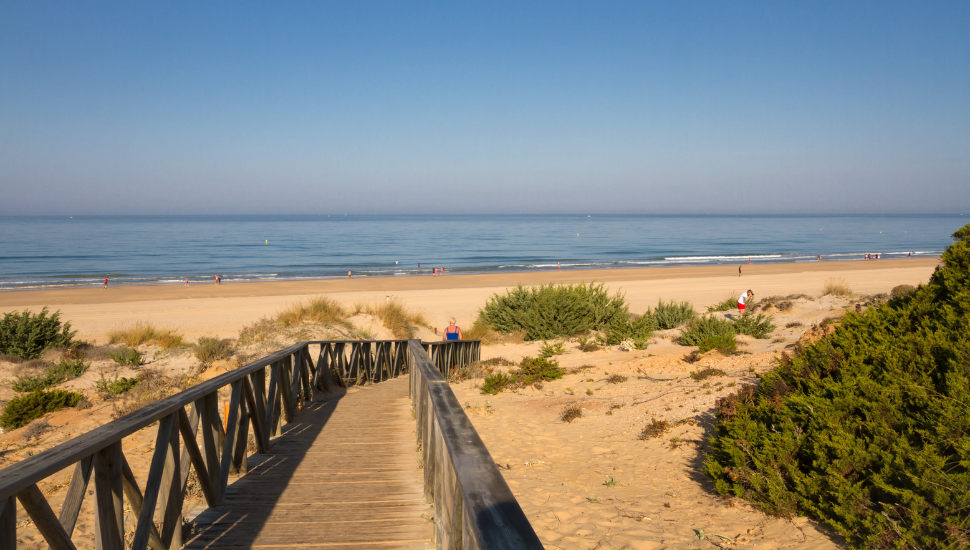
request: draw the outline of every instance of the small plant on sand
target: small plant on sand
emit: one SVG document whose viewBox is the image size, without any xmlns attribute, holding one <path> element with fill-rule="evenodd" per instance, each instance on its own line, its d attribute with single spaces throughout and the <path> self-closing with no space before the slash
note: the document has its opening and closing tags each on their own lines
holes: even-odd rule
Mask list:
<svg viewBox="0 0 970 550">
<path fill-rule="evenodd" d="M 582 409 L 579 405 L 570 405 L 563 409 L 560 414 L 560 420 L 564 422 L 570 423 L 574 420 L 582 417 Z"/>
<path fill-rule="evenodd" d="M 196 344 L 194 354 L 204 368 L 208 368 L 216 360 L 225 359 L 231 356 L 233 349 L 231 344 L 231 340 L 206 337 L 201 337 Z"/>
<path fill-rule="evenodd" d="M 50 388 L 68 380 L 81 376 L 87 370 L 90 365 L 84 362 L 84 354 L 76 350 L 69 350 L 55 364 L 47 365 L 42 375 L 22 375 L 16 377 L 11 387 L 14 391 L 23 393 L 36 391 Z"/>
<path fill-rule="evenodd" d="M 141 354 L 137 349 L 125 347 L 115 352 L 109 352 L 108 354 L 110 358 L 120 365 L 138 366 L 142 364 L 143 358 Z"/>
<path fill-rule="evenodd" d="M 0 354 L 7 354 L 15 356 L 21 359 L 33 359 L 39 357 L 44 350 L 52 348 L 63 347 L 69 345 L 76 332 L 70 330 L 71 326 L 69 322 L 61 324 L 59 310 L 50 315 L 48 308 L 44 307 L 41 312 L 35 314 L 28 310 L 5 313 L 0 321 Z"/>
<path fill-rule="evenodd" d="M 500 372 L 486 376 L 480 390 L 483 394 L 490 395 L 495 395 L 507 389 L 512 389 L 516 387 L 516 380 L 512 375 Z"/>
<path fill-rule="evenodd" d="M 852 295 L 852 291 L 846 282 L 840 278 L 832 278 L 826 281 L 822 291 L 822 295 L 830 295 L 840 297 L 848 297 Z"/>
<path fill-rule="evenodd" d="M 723 370 L 714 368 L 706 368 L 696 372 L 690 371 L 690 377 L 696 381 L 700 381 L 704 380 L 708 378 L 719 376 L 726 376 L 726 374 Z"/>
<path fill-rule="evenodd" d="M 642 431 L 639 437 L 640 440 L 644 440 L 658 438 L 665 434 L 670 429 L 671 425 L 667 420 L 658 420 L 654 417 L 650 422 Z"/>
<path fill-rule="evenodd" d="M 772 331 L 776 328 L 773 317 L 762 314 L 752 315 L 754 314 L 748 314 L 734 321 L 733 326 L 735 333 L 751 336 L 760 339 L 767 339 Z"/>
<path fill-rule="evenodd" d="M 594 391 L 590 388 L 588 388 L 586 389 L 586 393 L 589 397 L 590 396 L 594 395 Z"/>
<path fill-rule="evenodd" d="M 737 309 L 737 303 L 738 305 L 737 297 L 740 294 L 733 293 L 721 301 L 708 307 L 707 310 L 708 313 L 727 311 L 734 309 Z"/>
<path fill-rule="evenodd" d="M 394 298 L 389 301 L 367 308 L 367 312 L 372 314 L 381 320 L 383 325 L 391 331 L 395 338 L 404 339 L 409 339 L 414 337 L 417 327 L 428 324 L 422 314 L 409 311 L 399 299 Z"/>
<path fill-rule="evenodd" d="M 184 346 L 182 335 L 177 330 L 156 328 L 152 323 L 139 322 L 111 330 L 108 334 L 110 344 L 122 343 L 131 348 L 146 344 L 154 344 L 166 349 L 179 348 Z"/>
<path fill-rule="evenodd" d="M 94 390 L 103 395 L 120 395 L 128 391 L 136 386 L 138 382 L 138 378 L 131 378 L 119 377 L 116 375 L 112 378 L 107 378 L 102 370 L 99 380 L 95 382 Z"/>
<path fill-rule="evenodd" d="M 545 341 L 544 344 L 540 349 L 540 356 L 548 358 L 557 355 L 561 355 L 566 353 L 564 342 L 554 342 L 553 344 L 549 344 Z"/>
<path fill-rule="evenodd" d="M 730 353 L 736 350 L 737 345 L 733 323 L 714 316 L 698 317 L 686 326 L 679 339 L 680 343 L 684 345 L 694 345 L 699 346 L 699 350 L 702 354 L 714 348 L 723 353 Z"/>
<path fill-rule="evenodd" d="M 677 303 L 672 299 L 668 304 L 660 300 L 656 308 L 647 313 L 652 317 L 654 326 L 658 329 L 663 330 L 675 328 L 697 317 L 697 313 L 691 303 L 687 301 Z"/>
<path fill-rule="evenodd" d="M 48 391 L 35 391 L 10 400 L 6 405 L 0 418 L 0 427 L 10 430 L 22 427 L 31 421 L 48 413 L 57 411 L 65 407 L 73 407 L 83 398 L 83 394 L 59 390 L 52 390 Z"/>
<path fill-rule="evenodd" d="M 482 361 L 475 361 L 452 371 L 449 382 L 459 382 L 464 380 L 473 379 L 484 378 L 490 375 L 494 372 L 496 366 L 512 366 L 515 364 L 502 357 L 498 357 Z"/>
<path fill-rule="evenodd" d="M 797 328 L 804 326 L 802 322 L 793 321 L 795 322 L 790 322 L 785 325 L 785 329 L 786 328 L 790 329 Z"/>
<path fill-rule="evenodd" d="M 612 488 L 618 485 L 618 480 L 617 480 L 612 476 L 608 476 L 608 478 L 603 484 L 604 486 Z"/>
<path fill-rule="evenodd" d="M 697 351 L 692 351 L 692 352 L 684 356 L 683 359 L 686 362 L 690 364 L 694 364 L 702 359 L 702 354 Z"/>
<path fill-rule="evenodd" d="M 646 349 L 655 327 L 655 321 L 648 310 L 646 314 L 639 316 L 632 314 L 623 319 L 618 319 L 605 330 L 604 337 L 605 343 L 612 345 L 620 344 L 624 342 L 632 342 L 634 349 Z"/>
<path fill-rule="evenodd" d="M 577 343 L 580 351 L 585 352 L 589 352 L 598 351 L 600 348 L 600 346 L 596 344 L 594 338 L 589 334 L 584 334 L 577 337 Z"/>
<path fill-rule="evenodd" d="M 616 373 L 607 377 L 606 382 L 610 384 L 620 384 L 627 381 L 628 379 L 627 377 Z"/>
</svg>

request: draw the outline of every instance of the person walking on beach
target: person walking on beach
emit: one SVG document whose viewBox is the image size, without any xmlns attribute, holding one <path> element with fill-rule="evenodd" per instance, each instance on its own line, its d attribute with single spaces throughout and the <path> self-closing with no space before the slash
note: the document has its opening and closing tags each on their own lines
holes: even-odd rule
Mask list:
<svg viewBox="0 0 970 550">
<path fill-rule="evenodd" d="M 449 320 L 449 326 L 445 330 L 442 340 L 462 340 L 462 334 L 460 328 L 456 324 L 456 318 L 452 317 Z"/>
<path fill-rule="evenodd" d="M 753 291 L 749 289 L 746 292 L 739 296 L 738 301 L 739 316 L 742 317 L 745 315 L 746 306 L 746 302 L 754 296 Z"/>
<path fill-rule="evenodd" d="M 742 266 L 740 264 L 738 269 L 739 277 L 741 277 L 742 270 Z"/>
<path fill-rule="evenodd" d="M 184 282 L 185 286 L 189 286 L 189 279 L 186 277 Z"/>
<path fill-rule="evenodd" d="M 437 268 L 436 266 L 434 269 L 433 267 L 433 276 L 436 277 L 438 275 Z"/>
<path fill-rule="evenodd" d="M 108 278 L 107 275 L 104 281 L 104 287 L 103 287 L 106 291 L 108 284 Z"/>
<path fill-rule="evenodd" d="M 351 270 L 348 270 L 348 279 L 352 279 L 352 275 Z"/>
</svg>

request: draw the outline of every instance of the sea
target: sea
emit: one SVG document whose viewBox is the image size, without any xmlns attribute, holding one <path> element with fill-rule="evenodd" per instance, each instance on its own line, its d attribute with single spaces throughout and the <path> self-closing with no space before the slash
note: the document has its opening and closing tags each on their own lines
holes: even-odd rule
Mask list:
<svg viewBox="0 0 970 550">
<path fill-rule="evenodd" d="M 434 268 L 444 268 L 447 274 L 725 264 L 811 261 L 864 259 L 865 254 L 877 254 L 883 259 L 938 256 L 952 241 L 950 235 L 970 219 L 961 215 L 770 216 L 686 215 L 353 215 L 279 216 L 148 216 L 0 217 L 0 290 L 98 286 L 108 277 L 111 285 L 152 285 L 211 282 L 218 273 L 223 283 L 327 278 L 376 277 L 431 275 Z"/>
</svg>

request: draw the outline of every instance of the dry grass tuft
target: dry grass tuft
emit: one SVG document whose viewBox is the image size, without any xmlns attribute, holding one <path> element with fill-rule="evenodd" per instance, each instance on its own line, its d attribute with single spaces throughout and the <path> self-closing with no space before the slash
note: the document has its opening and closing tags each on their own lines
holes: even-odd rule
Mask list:
<svg viewBox="0 0 970 550">
<path fill-rule="evenodd" d="M 720 376 L 726 376 L 726 374 L 723 370 L 715 368 L 706 368 L 696 372 L 691 372 L 690 377 L 696 381 L 704 380 L 708 378 Z"/>
<path fill-rule="evenodd" d="M 177 330 L 156 328 L 152 323 L 138 322 L 131 325 L 120 327 L 109 332 L 109 344 L 123 343 L 130 348 L 145 344 L 154 344 L 166 349 L 184 347 L 183 336 Z"/>
<path fill-rule="evenodd" d="M 149 368 L 142 368 L 138 379 L 138 383 L 124 393 L 124 401 L 114 407 L 113 418 L 118 418 L 164 398 L 173 393 L 182 389 L 178 384 L 158 370 Z"/>
<path fill-rule="evenodd" d="M 606 382 L 612 384 L 619 384 L 624 382 L 628 380 L 628 377 L 618 374 L 613 374 L 606 379 Z"/>
<path fill-rule="evenodd" d="M 395 338 L 402 339 L 409 339 L 414 337 L 417 326 L 426 325 L 426 320 L 422 314 L 414 312 L 405 307 L 401 300 L 394 298 L 384 303 L 380 303 L 367 308 L 367 312 L 380 319 L 385 327 L 391 331 Z"/>
<path fill-rule="evenodd" d="M 305 322 L 328 324 L 335 324 L 347 326 L 346 318 L 350 316 L 347 311 L 335 300 L 329 297 L 322 296 L 292 306 L 276 315 L 275 322 L 278 327 L 287 328 L 295 326 Z"/>
<path fill-rule="evenodd" d="M 469 340 L 481 340 L 483 345 L 506 344 L 521 343 L 525 341 L 526 331 L 522 330 L 509 333 L 501 333 L 493 330 L 476 321 L 469 330 L 463 330 L 463 338 Z"/>
<path fill-rule="evenodd" d="M 840 278 L 833 278 L 826 281 L 822 291 L 822 295 L 830 295 L 840 297 L 848 297 L 852 295 L 852 291 L 846 282 Z"/>
<path fill-rule="evenodd" d="M 560 414 L 560 420 L 564 422 L 568 422 L 570 423 L 574 420 L 582 417 L 582 408 L 578 405 L 570 405 L 564 408 Z"/>
</svg>

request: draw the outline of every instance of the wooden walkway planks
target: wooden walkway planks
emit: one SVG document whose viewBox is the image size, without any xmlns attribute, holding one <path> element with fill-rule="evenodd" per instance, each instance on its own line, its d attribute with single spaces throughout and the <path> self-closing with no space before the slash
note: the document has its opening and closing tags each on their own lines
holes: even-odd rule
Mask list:
<svg viewBox="0 0 970 550">
<path fill-rule="evenodd" d="M 195 518 L 194 535 L 187 540 L 186 548 L 339 548 L 424 549 L 433 548 L 433 524 L 421 516 L 433 516 L 433 507 L 423 502 L 423 474 L 419 466 L 406 375 L 378 384 L 342 390 L 327 399 L 319 397 L 295 418 L 262 461 L 229 487 L 223 505 L 205 510 Z"/>
</svg>

